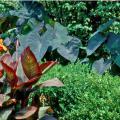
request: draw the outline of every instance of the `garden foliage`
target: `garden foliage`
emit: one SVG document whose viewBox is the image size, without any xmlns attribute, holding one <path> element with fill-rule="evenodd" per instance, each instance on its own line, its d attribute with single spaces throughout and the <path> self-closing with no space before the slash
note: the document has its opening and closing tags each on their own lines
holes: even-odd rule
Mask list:
<svg viewBox="0 0 120 120">
<path fill-rule="evenodd" d="M 92 120 L 119 120 L 120 116 L 120 107 L 119 102 L 120 104 L 120 100 L 119 91 L 120 93 L 119 85 L 120 83 L 119 76 L 115 76 L 115 77 L 112 76 L 107 73 L 103 76 L 97 74 L 92 72 L 90 72 L 90 65 L 86 64 L 81 65 L 79 61 L 75 64 L 70 64 L 64 67 L 60 65 L 57 65 L 52 69 L 48 72 L 48 74 L 42 76 L 41 81 L 45 81 L 46 79 L 50 79 L 56 76 L 57 77 L 64 82 L 65 86 L 64 87 L 59 89 L 53 88 L 49 88 L 41 90 L 39 90 L 35 93 L 38 94 L 43 93 L 47 97 L 48 95 L 48 100 L 51 105 L 53 106 L 55 114 L 61 120 L 83 120 L 87 119 Z"/>
<path fill-rule="evenodd" d="M 95 73 L 90 72 L 91 68 L 95 70 L 100 74 L 102 74 L 110 67 L 110 71 L 114 65 L 120 66 L 120 34 L 119 36 L 120 21 L 119 14 L 120 6 L 120 2 L 104 2 L 98 1 L 94 2 L 62 1 L 63 2 L 57 1 L 48 2 L 47 1 L 36 1 L 23 1 L 11 3 L 12 2 L 0 2 L 1 7 L 0 18 L 0 94 L 0 118 L 5 120 L 10 119 L 12 120 L 17 119 L 39 119 L 44 116 L 43 113 L 47 110 L 55 115 L 59 120 L 77 120 L 86 119 L 97 120 L 101 119 L 116 120 L 120 118 L 119 97 L 119 77 L 111 77 L 107 72 L 104 76 L 100 76 Z M 76 63 L 75 62 L 80 59 L 76 64 L 71 64 L 64 66 L 59 65 L 53 68 L 48 74 L 43 76 L 40 82 L 40 78 L 45 72 L 59 61 L 61 64 L 61 59 Z M 60 79 L 65 83 L 65 87 L 59 89 L 53 88 L 44 89 L 44 87 L 57 86 L 63 86 L 63 83 L 58 80 Z M 55 111 L 51 109 L 48 110 L 49 107 L 45 107 L 45 105 L 51 105 Z M 48 59 L 56 60 L 58 61 L 47 61 Z M 87 62 L 91 64 L 80 65 Z M 41 107 L 41 102 L 42 100 L 43 107 Z M 41 60 L 40 64 L 37 60 Z M 49 79 L 51 80 L 44 81 L 44 80 Z M 42 62 L 46 60 L 46 62 Z"/>
<path fill-rule="evenodd" d="M 6 25 L 6 21 L 8 21 L 8 18 L 13 19 L 14 19 L 14 22 L 10 23 L 11 24 L 11 28 L 5 33 L 9 33 L 8 34 L 5 38 L 14 39 L 18 39 L 20 44 L 19 48 L 17 50 L 18 53 L 20 54 L 25 47 L 30 46 L 37 58 L 41 60 L 44 56 L 47 51 L 51 52 L 55 50 L 62 56 L 71 61 L 71 62 L 75 62 L 78 56 L 79 52 L 79 47 L 81 46 L 81 42 L 80 39 L 76 38 L 77 37 L 69 36 L 68 33 L 67 28 L 66 28 L 57 22 L 53 22 L 46 14 L 42 5 L 42 4 L 35 2 L 21 2 L 21 6 L 20 9 L 16 10 L 12 10 L 8 11 L 8 13 L 6 19 L 2 22 L 1 27 L 2 31 L 3 30 L 5 25 Z M 4 32 L 1 36 L 4 38 L 5 34 Z"/>
<path fill-rule="evenodd" d="M 20 55 L 22 51 L 25 47 L 30 46 L 36 57 L 40 60 L 46 56 L 46 53 L 49 53 L 49 56 L 54 59 L 58 59 L 59 61 L 59 58 L 56 54 L 56 52 L 64 58 L 72 62 L 74 62 L 79 58 L 89 58 L 90 62 L 94 62 L 92 68 L 96 70 L 97 70 L 98 73 L 103 74 L 106 69 L 110 68 L 111 63 L 116 63 L 119 67 L 119 51 L 117 46 L 119 44 L 119 40 L 115 40 L 118 42 L 115 42 L 117 45 L 113 44 L 114 40 L 112 39 L 119 39 L 119 35 L 112 32 L 108 33 L 105 31 L 108 31 L 116 22 L 119 23 L 119 19 L 117 16 L 117 14 L 105 23 L 101 25 L 97 24 L 99 23 L 93 23 L 98 26 L 99 25 L 98 29 L 92 34 L 90 32 L 89 36 L 89 40 L 85 40 L 82 33 L 81 38 L 79 35 L 78 37 L 83 39 L 81 40 L 76 37 L 70 36 L 68 32 L 66 27 L 63 27 L 60 23 L 56 22 L 53 21 L 48 15 L 43 6 L 43 5 L 48 6 L 46 5 L 50 6 L 52 5 L 45 2 L 42 2 L 42 4 L 37 2 L 21 2 L 20 6 L 22 6 L 17 10 L 10 10 L 7 17 L 11 19 L 15 18 L 15 21 L 11 25 L 12 29 L 8 30 L 7 33 L 11 33 L 6 37 L 4 38 L 5 34 L 4 32 L 1 36 L 5 39 L 6 43 L 8 43 L 7 39 L 18 39 L 20 45 L 17 49 L 17 51 Z M 78 2 L 54 2 L 54 4 L 57 4 L 61 7 L 68 10 L 68 11 L 70 15 L 73 10 L 72 9 L 78 10 L 78 7 L 81 14 L 87 15 L 89 15 L 83 12 L 87 11 L 87 6 L 88 6 L 92 9 L 90 5 L 94 3 Z M 58 19 L 61 23 L 62 19 L 64 18 L 65 21 L 63 23 L 66 21 L 66 25 L 68 24 L 66 20 L 67 20 L 70 16 L 66 16 L 66 18 L 63 17 L 63 18 Z M 93 19 L 91 17 L 95 15 L 94 11 L 94 15 L 88 16 L 85 17 L 85 21 L 88 17 L 91 23 Z M 2 29 L 6 23 L 7 18 L 1 25 Z M 101 3 L 97 2 L 97 4 L 95 1 L 95 5 L 99 5 L 96 7 L 100 7 Z M 116 7 L 119 6 L 119 3 L 115 3 Z M 111 48 L 114 46 L 115 49 L 111 51 Z M 53 8 L 55 15 L 56 13 L 54 7 Z M 74 31 L 78 31 L 78 30 L 78 29 L 74 29 Z M 75 3 L 72 6 L 71 3 Z M 111 7 L 113 5 L 109 3 Z M 92 12 L 93 10 L 92 10 L 88 12 Z M 79 30 L 80 31 L 83 28 L 79 29 Z M 69 30 L 70 34 L 72 33 Z M 77 26 L 77 22 L 76 20 L 76 24 Z M 15 26 L 15 28 L 12 27 L 13 26 Z M 97 26 L 93 26 L 93 28 L 95 27 Z M 113 31 L 117 33 L 117 32 L 113 30 Z M 85 32 L 83 33 L 87 35 Z M 58 18 L 58 16 L 55 17 Z M 74 25 L 73 22 L 72 25 Z M 100 22 L 100 17 L 99 20 Z"/>
<path fill-rule="evenodd" d="M 38 118 L 42 118 L 41 117 L 38 113 L 39 105 L 34 103 L 34 98 L 32 106 L 27 107 L 30 93 L 33 92 L 38 89 L 49 86 L 55 86 L 60 87 L 58 86 L 63 86 L 62 81 L 61 83 L 58 79 L 54 79 L 46 81 L 35 86 L 34 84 L 39 80 L 42 74 L 43 74 L 54 65 L 57 63 L 53 61 L 48 61 L 44 63 L 40 64 L 37 61 L 37 60 L 32 52 L 28 46 L 22 53 L 18 60 L 14 61 L 13 60 L 10 54 L 6 54 L 1 57 L 1 69 L 6 72 L 6 77 L 3 75 L 0 80 L 1 87 L 0 88 L 1 93 L 0 96 L 0 118 L 6 120 L 8 119 L 8 117 L 13 120 L 14 119 L 26 119 L 30 117 L 34 114 L 37 113 L 38 115 Z M 33 117 L 32 119 L 37 119 Z M 17 108 L 15 107 L 20 106 Z M 6 114 L 7 112 L 7 116 Z M 11 114 L 11 118 L 10 116 Z"/>
</svg>

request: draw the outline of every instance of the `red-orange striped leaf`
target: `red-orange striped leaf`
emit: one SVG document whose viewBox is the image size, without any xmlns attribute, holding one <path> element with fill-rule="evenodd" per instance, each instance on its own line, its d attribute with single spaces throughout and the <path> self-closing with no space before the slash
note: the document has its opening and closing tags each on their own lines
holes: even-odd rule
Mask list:
<svg viewBox="0 0 120 120">
<path fill-rule="evenodd" d="M 36 83 L 39 79 L 41 77 L 37 76 L 33 78 L 26 82 L 22 82 L 18 84 L 17 85 L 15 88 L 16 89 L 18 89 L 30 87 Z"/>
<path fill-rule="evenodd" d="M 41 74 L 41 73 L 38 62 L 37 61 L 37 60 L 32 52 L 28 46 L 23 52 L 21 56 L 21 61 L 23 69 L 27 77 L 30 79 L 39 74 Z"/>
<path fill-rule="evenodd" d="M 2 61 L 1 62 L 1 63 L 3 67 L 3 68 L 5 71 L 7 75 L 7 79 L 12 88 L 16 86 L 18 81 L 18 79 L 14 70 Z"/>
</svg>

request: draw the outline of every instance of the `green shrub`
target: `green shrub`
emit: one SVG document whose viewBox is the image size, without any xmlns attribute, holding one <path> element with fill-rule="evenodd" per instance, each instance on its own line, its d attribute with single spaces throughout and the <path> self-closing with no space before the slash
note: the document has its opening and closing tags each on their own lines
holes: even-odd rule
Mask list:
<svg viewBox="0 0 120 120">
<path fill-rule="evenodd" d="M 43 81 L 50 78 L 57 77 L 64 82 L 65 86 L 62 88 L 57 89 L 55 88 L 49 88 L 51 89 L 45 88 L 45 89 L 41 91 L 37 91 L 38 96 L 41 92 L 50 97 L 50 103 L 48 104 L 52 104 L 53 108 L 58 116 L 59 120 L 104 120 L 118 120 L 120 117 L 120 89 L 120 81 L 118 76 L 114 77 L 110 75 L 107 72 L 104 76 L 100 76 L 94 73 L 91 73 L 89 68 L 91 67 L 88 65 L 82 65 L 79 63 L 75 63 L 77 64 L 68 64 L 70 65 L 64 67 L 60 65 L 59 65 L 50 70 L 47 75 L 45 75 L 40 79 Z"/>
<path fill-rule="evenodd" d="M 0 3 L 0 13 L 6 12 L 11 9 L 16 8 L 20 7 L 19 6 L 19 5 L 18 1 L 11 1 L 1 0 Z"/>
<path fill-rule="evenodd" d="M 120 3 L 118 2 L 112 2 L 108 1 L 108 2 L 99 1 L 95 1 L 91 2 L 92 1 L 86 2 L 81 1 L 83 2 L 75 1 L 61 1 L 63 2 L 57 1 L 52 1 L 50 2 L 42 2 L 48 12 L 48 13 L 50 16 L 51 17 L 57 21 L 58 21 L 68 28 L 70 34 L 76 35 L 77 36 L 82 39 L 83 43 L 86 44 L 87 42 L 87 41 L 92 33 L 95 32 L 99 25 L 104 23 L 108 21 L 108 20 L 113 18 L 114 17 L 119 17 L 120 15 L 119 10 L 120 12 Z M 117 33 L 119 32 L 120 34 L 120 25 L 117 21 L 111 28 L 109 31 L 113 31 Z"/>
</svg>

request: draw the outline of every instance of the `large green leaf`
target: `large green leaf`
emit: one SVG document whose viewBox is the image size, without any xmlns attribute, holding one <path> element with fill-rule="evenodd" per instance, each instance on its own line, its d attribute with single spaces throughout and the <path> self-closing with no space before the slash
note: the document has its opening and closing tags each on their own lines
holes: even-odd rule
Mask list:
<svg viewBox="0 0 120 120">
<path fill-rule="evenodd" d="M 96 32 L 92 34 L 88 42 L 87 50 L 87 54 L 88 56 L 95 52 L 95 50 L 107 39 L 103 36 L 102 35 L 101 33 L 106 30 L 112 25 L 115 20 L 116 19 L 112 19 L 103 24 L 99 26 L 99 27 Z"/>
<path fill-rule="evenodd" d="M 95 50 L 107 39 L 100 33 L 95 34 L 94 36 L 92 36 L 88 42 L 87 51 L 87 55 L 90 55 L 95 52 Z"/>
<path fill-rule="evenodd" d="M 59 48 L 59 50 L 61 45 L 61 49 L 63 48 L 62 44 L 64 44 L 68 42 L 69 42 L 67 46 L 70 47 L 72 47 L 68 50 L 72 49 L 72 54 L 74 49 L 75 50 L 76 47 L 75 55 L 74 60 L 73 59 L 73 57 L 68 57 L 67 59 L 71 61 L 74 61 L 75 61 L 77 56 L 78 56 L 78 49 L 80 49 L 76 46 L 79 46 L 80 42 L 80 40 L 76 39 L 74 40 L 73 45 L 69 41 L 75 38 L 72 38 L 72 37 L 68 35 L 67 29 L 58 23 L 55 23 L 54 27 L 50 26 L 51 25 L 46 25 L 46 30 L 47 28 L 46 32 L 41 35 L 40 36 L 39 31 L 44 27 L 40 25 L 42 24 L 40 24 L 36 27 L 35 27 L 33 31 L 30 32 L 26 35 L 19 35 L 18 38 L 20 41 L 20 45 L 21 45 L 18 49 L 18 53 L 20 54 L 23 50 L 25 47 L 30 46 L 31 49 L 35 55 L 39 60 L 42 59 L 46 52 L 49 46 L 50 48 L 51 46 L 52 50 Z M 60 52 L 62 56 L 66 56 L 61 53 L 63 52 Z"/>
<path fill-rule="evenodd" d="M 42 27 L 40 23 L 34 30 L 30 32 L 26 35 L 19 35 L 18 38 L 20 42 L 20 47 L 18 49 L 18 54 L 20 55 L 24 49 L 25 48 L 28 46 L 30 46 L 31 49 L 37 58 L 37 59 L 41 59 L 40 58 L 39 54 L 44 54 L 44 50 L 45 52 L 47 48 L 44 46 L 43 45 L 43 49 L 41 49 L 42 43 L 41 42 L 41 38 L 38 32 L 41 28 L 42 30 Z"/>
<path fill-rule="evenodd" d="M 98 60 L 97 60 L 93 63 L 92 68 L 94 70 L 98 73 L 102 75 L 110 66 L 111 64 L 111 60 L 105 60 L 102 58 Z"/>
<path fill-rule="evenodd" d="M 71 38 L 73 39 L 66 44 L 64 45 L 61 44 L 58 48 L 57 50 L 60 55 L 69 60 L 72 62 L 75 62 L 78 57 L 79 51 L 79 49 L 82 44 L 80 40 L 76 38 Z"/>
<path fill-rule="evenodd" d="M 106 45 L 107 50 L 113 54 L 120 54 L 120 34 L 110 33 L 109 33 L 107 37 L 107 41 L 105 45 Z"/>
<path fill-rule="evenodd" d="M 56 22 L 54 26 L 53 36 L 54 34 L 53 38 L 54 37 L 52 44 L 51 42 L 51 44 L 53 48 L 54 49 L 58 47 L 59 47 L 60 44 L 64 44 L 71 40 L 72 38 L 72 37 L 68 35 L 68 33 L 67 28 L 61 25 L 60 23 Z"/>
<path fill-rule="evenodd" d="M 112 59 L 116 65 L 118 65 L 120 68 L 120 55 L 118 54 L 114 54 L 113 56 L 112 54 Z"/>
<path fill-rule="evenodd" d="M 47 43 L 52 49 L 53 50 L 57 48 L 62 44 L 64 44 L 71 40 L 72 38 L 72 37 L 68 35 L 68 33 L 67 28 L 63 26 L 59 23 L 56 22 L 54 25 L 54 27 L 51 26 L 47 24 L 46 27 L 47 31 L 41 36 L 41 40 L 45 42 L 41 42 L 44 44 L 46 44 Z"/>
<path fill-rule="evenodd" d="M 105 45 L 108 51 L 111 55 L 112 59 L 116 65 L 117 64 L 120 68 L 120 34 L 110 33 L 109 33 L 107 37 L 107 41 Z"/>
</svg>

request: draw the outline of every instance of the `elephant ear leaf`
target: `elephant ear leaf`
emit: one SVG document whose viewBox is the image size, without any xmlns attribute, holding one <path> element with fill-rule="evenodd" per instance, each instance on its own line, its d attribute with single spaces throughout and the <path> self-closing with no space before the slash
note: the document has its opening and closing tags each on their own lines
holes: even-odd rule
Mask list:
<svg viewBox="0 0 120 120">
<path fill-rule="evenodd" d="M 98 33 L 96 34 L 89 39 L 87 49 L 87 54 L 88 56 L 95 52 L 95 50 L 107 39 L 100 33 Z"/>
<path fill-rule="evenodd" d="M 99 27 L 95 33 L 94 32 L 88 42 L 87 50 L 87 54 L 88 56 L 95 52 L 95 50 L 107 39 L 100 33 L 106 30 L 108 29 L 106 28 L 108 28 L 112 25 L 115 20 L 116 19 L 112 19 L 107 22 L 99 26 Z"/>
<path fill-rule="evenodd" d="M 23 52 L 21 55 L 21 61 L 23 69 L 26 75 L 29 79 L 31 79 L 37 75 L 42 73 L 41 72 L 39 66 L 39 65 L 36 58 L 28 46 Z"/>
<path fill-rule="evenodd" d="M 104 60 L 102 57 L 101 59 L 97 60 L 93 63 L 92 68 L 94 70 L 98 73 L 102 75 L 110 66 L 111 64 L 111 60 L 110 59 L 105 61 Z"/>
<path fill-rule="evenodd" d="M 120 68 L 120 34 L 110 33 L 109 33 L 107 37 L 107 42 L 106 40 L 105 46 L 107 49 L 110 54 L 111 52 L 111 56 L 115 64 L 117 64 Z"/>
<path fill-rule="evenodd" d="M 79 49 L 82 44 L 80 40 L 81 39 L 76 38 L 72 38 L 69 42 L 66 42 L 68 43 L 64 45 L 60 45 L 57 50 L 59 54 L 68 60 L 72 61 L 70 62 L 75 62 L 77 58 L 79 53 Z"/>
<path fill-rule="evenodd" d="M 116 53 L 120 53 L 120 46 L 119 48 L 120 42 L 120 34 L 110 33 L 109 33 L 107 37 L 107 39 L 106 44 L 105 44 L 108 51 L 114 54 Z"/>
<path fill-rule="evenodd" d="M 7 79 L 12 88 L 16 86 L 18 81 L 18 77 L 16 75 L 15 71 L 10 67 L 2 61 L 1 62 L 2 66 L 5 71 L 7 75 Z"/>
</svg>

